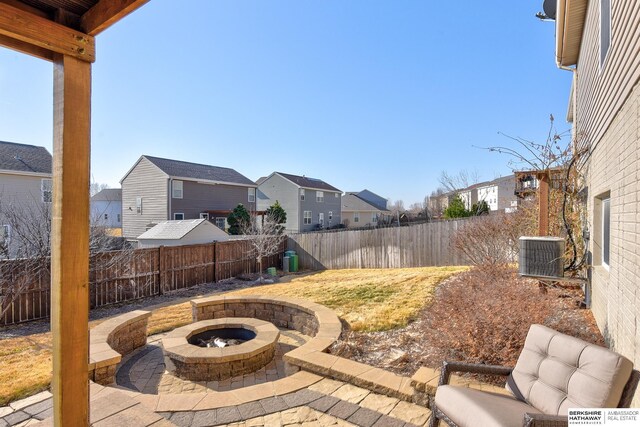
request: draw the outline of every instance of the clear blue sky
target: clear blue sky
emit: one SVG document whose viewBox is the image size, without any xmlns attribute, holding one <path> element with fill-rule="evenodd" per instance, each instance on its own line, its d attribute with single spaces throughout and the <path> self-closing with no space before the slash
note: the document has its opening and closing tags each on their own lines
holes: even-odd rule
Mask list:
<svg viewBox="0 0 640 427">
<path fill-rule="evenodd" d="M 564 120 L 572 75 L 554 67 L 554 24 L 534 18 L 543 1 L 500 1 L 350 0 L 303 1 L 299 0 L 183 0 L 178 8 L 175 1 L 153 0 L 97 38 L 97 60 L 93 67 L 92 144 L 92 174 L 95 181 L 115 186 L 140 155 L 145 154 L 233 168 L 253 180 L 277 171 L 320 178 L 347 192 L 366 188 L 394 201 L 401 198 L 407 207 L 437 188 L 440 171 L 477 170 L 484 181 L 509 173 L 508 158 L 472 147 L 509 143 L 499 132 L 544 141 L 551 112 L 561 130 L 570 127 Z M 52 64 L 0 48 L 0 140 L 52 147 Z"/>
</svg>

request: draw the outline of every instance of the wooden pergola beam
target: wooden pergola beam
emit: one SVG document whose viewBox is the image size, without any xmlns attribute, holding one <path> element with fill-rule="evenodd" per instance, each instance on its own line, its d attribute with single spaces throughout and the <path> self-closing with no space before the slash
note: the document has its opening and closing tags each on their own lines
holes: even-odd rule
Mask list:
<svg viewBox="0 0 640 427">
<path fill-rule="evenodd" d="M 40 54 L 40 49 L 77 58 L 87 62 L 95 62 L 95 42 L 93 36 L 88 35 L 29 12 L 0 2 L 0 36 L 5 36 L 0 42 L 10 48 L 20 50 L 31 55 L 35 55 L 44 59 L 51 60 L 51 56 L 47 57 Z M 34 49 L 26 48 L 25 45 L 32 45 Z M 6 42 L 9 38 L 12 42 Z"/>
<path fill-rule="evenodd" d="M 98 34 L 113 24 L 143 5 L 150 0 L 101 0 L 81 17 L 81 28 L 88 34 L 94 36 Z"/>
</svg>

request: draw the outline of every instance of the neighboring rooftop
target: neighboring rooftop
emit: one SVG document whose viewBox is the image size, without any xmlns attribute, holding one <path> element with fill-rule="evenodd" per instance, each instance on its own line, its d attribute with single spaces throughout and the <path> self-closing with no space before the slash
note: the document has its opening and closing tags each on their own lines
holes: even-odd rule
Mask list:
<svg viewBox="0 0 640 427">
<path fill-rule="evenodd" d="M 223 182 L 235 184 L 239 184 L 249 186 L 255 186 L 255 183 L 233 169 L 229 168 L 200 164 L 143 155 L 143 157 L 150 161 L 168 175 L 172 177 L 189 178 L 200 180 Z"/>
<path fill-rule="evenodd" d="M 346 193 L 354 195 L 360 199 L 375 207 L 379 210 L 385 211 L 389 210 L 387 208 L 388 200 L 381 196 L 366 189 L 358 192 L 350 192 Z"/>
<path fill-rule="evenodd" d="M 8 142 L 0 141 L 0 170 L 4 170 L 33 173 L 52 174 L 52 156 L 44 147 Z"/>
<path fill-rule="evenodd" d="M 138 239 L 157 239 L 164 240 L 181 239 L 197 227 L 203 224 L 207 225 L 220 232 L 225 233 L 206 219 L 193 219 L 191 220 L 169 220 L 161 222 L 156 225 L 139 236 Z"/>
<path fill-rule="evenodd" d="M 354 193 L 348 193 L 342 197 L 342 211 L 351 212 L 356 212 L 379 211 L 386 210 L 372 204 L 359 197 Z"/>
<path fill-rule="evenodd" d="M 308 177 L 282 173 L 280 172 L 274 172 L 285 178 L 297 185 L 304 188 L 310 188 L 314 189 L 332 191 L 340 192 L 342 191 L 334 187 L 322 180 L 316 178 L 312 178 Z"/>
<path fill-rule="evenodd" d="M 91 201 L 122 201 L 122 189 L 104 189 L 91 197 Z"/>
</svg>

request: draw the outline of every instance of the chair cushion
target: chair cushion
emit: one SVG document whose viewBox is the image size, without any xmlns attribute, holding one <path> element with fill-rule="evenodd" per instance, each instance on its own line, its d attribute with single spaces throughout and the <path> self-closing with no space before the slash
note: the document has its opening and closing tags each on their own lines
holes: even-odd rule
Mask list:
<svg viewBox="0 0 640 427">
<path fill-rule="evenodd" d="M 539 411 L 527 404 L 509 396 L 462 387 L 444 385 L 438 387 L 435 396 L 435 403 L 438 409 L 445 413 L 454 423 L 460 427 L 521 427 L 523 423 L 525 413 L 541 413 Z"/>
<path fill-rule="evenodd" d="M 524 346 L 513 372 L 513 379 L 528 403 L 545 414 L 554 415 L 567 415 L 568 409 L 576 407 L 617 407 L 624 387 L 629 378 L 633 368 L 632 362 L 620 355 L 603 347 L 597 346 L 571 336 L 565 335 L 541 325 L 532 325 L 527 336 Z"/>
</svg>

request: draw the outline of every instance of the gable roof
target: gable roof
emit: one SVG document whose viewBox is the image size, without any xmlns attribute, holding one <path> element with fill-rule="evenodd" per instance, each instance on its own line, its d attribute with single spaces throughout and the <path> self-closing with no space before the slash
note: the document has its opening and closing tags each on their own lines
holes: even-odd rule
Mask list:
<svg viewBox="0 0 640 427">
<path fill-rule="evenodd" d="M 300 176 L 278 172 L 273 172 L 279 175 L 292 182 L 298 186 L 304 188 L 341 192 L 340 190 L 323 181 L 319 179 Z"/>
<path fill-rule="evenodd" d="M 91 197 L 91 201 L 122 201 L 122 189 L 104 189 Z"/>
<path fill-rule="evenodd" d="M 25 173 L 52 174 L 52 156 L 44 147 L 8 142 L 0 141 L 0 170 L 5 170 Z"/>
<path fill-rule="evenodd" d="M 193 163 L 183 161 L 161 158 L 145 155 L 140 158 L 145 158 L 171 177 L 208 181 L 220 182 L 248 186 L 255 186 L 256 184 L 245 176 L 230 168 Z"/>
<path fill-rule="evenodd" d="M 217 234 L 226 236 L 225 232 L 221 230 L 206 219 L 193 219 L 191 220 L 169 220 L 161 222 L 156 225 L 139 236 L 138 239 L 163 240 L 178 240 L 184 237 L 199 226 L 210 228 L 213 237 Z"/>
<path fill-rule="evenodd" d="M 387 209 L 383 209 L 368 202 L 361 198 L 356 194 L 350 193 L 342 197 L 342 211 L 350 212 L 355 211 L 353 212 L 382 211 L 388 211 Z"/>
<path fill-rule="evenodd" d="M 348 193 L 354 195 L 368 203 L 376 207 L 382 211 L 387 211 L 388 199 L 385 198 L 369 190 L 365 189 L 358 192 L 352 192 Z"/>
</svg>

